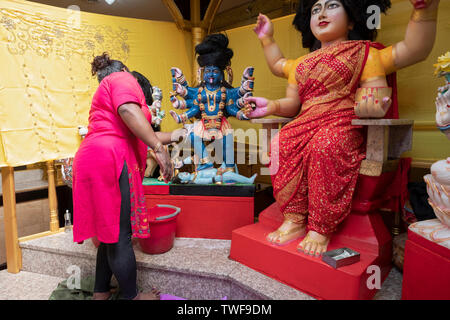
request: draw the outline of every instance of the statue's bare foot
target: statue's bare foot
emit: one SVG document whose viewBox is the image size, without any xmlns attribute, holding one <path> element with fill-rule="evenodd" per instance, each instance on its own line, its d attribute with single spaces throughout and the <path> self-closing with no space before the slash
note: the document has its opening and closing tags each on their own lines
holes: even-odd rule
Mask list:
<svg viewBox="0 0 450 320">
<path fill-rule="evenodd" d="M 289 220 L 285 220 L 281 226 L 276 230 L 268 235 L 266 239 L 270 242 L 277 245 L 281 245 L 285 244 L 302 236 L 305 234 L 306 225 L 302 223 L 296 223 Z"/>
<path fill-rule="evenodd" d="M 309 231 L 307 235 L 298 246 L 298 250 L 306 254 L 314 256 L 320 256 L 326 251 L 330 240 L 330 236 L 326 236 L 318 233 L 314 231 Z"/>
</svg>

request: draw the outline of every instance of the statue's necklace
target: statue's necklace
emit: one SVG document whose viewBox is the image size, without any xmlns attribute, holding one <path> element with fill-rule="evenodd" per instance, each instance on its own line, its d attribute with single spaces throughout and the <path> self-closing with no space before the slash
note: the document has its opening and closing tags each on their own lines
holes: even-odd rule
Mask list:
<svg viewBox="0 0 450 320">
<path fill-rule="evenodd" d="M 219 104 L 219 107 L 220 111 L 218 112 L 218 116 L 222 117 L 223 115 L 223 111 L 225 108 L 225 103 L 227 95 L 226 94 L 226 89 L 225 87 L 221 87 L 221 88 L 214 91 L 212 91 L 208 90 L 205 86 L 201 86 L 198 91 L 198 94 L 197 99 L 194 103 L 194 104 L 198 104 L 201 112 L 202 112 L 202 118 L 205 118 L 207 115 L 205 111 L 205 106 L 203 102 L 202 101 L 202 93 L 205 89 L 207 98 L 208 110 L 210 112 L 214 112 L 216 108 L 216 97 L 219 90 L 220 90 L 221 94 L 221 100 Z M 213 99 L 213 103 L 211 105 L 211 99 Z"/>
</svg>

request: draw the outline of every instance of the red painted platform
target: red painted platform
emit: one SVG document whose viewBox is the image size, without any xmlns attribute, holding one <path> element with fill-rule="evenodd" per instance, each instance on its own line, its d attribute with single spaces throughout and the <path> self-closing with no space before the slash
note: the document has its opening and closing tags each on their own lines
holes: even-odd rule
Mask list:
<svg viewBox="0 0 450 320">
<path fill-rule="evenodd" d="M 178 216 L 177 221 L 176 237 L 217 239 L 224 239 L 231 240 L 231 235 L 233 230 L 254 223 L 254 197 L 229 197 L 207 196 L 192 196 L 157 194 L 145 194 L 147 208 L 151 208 L 158 204 L 166 204 L 175 206 L 181 208 L 181 212 Z"/>
<path fill-rule="evenodd" d="M 408 239 L 405 244 L 404 264 L 403 273 L 402 300 L 450 300 L 450 249 L 437 244 L 408 229 Z"/>
<path fill-rule="evenodd" d="M 391 268 L 392 252 L 392 239 L 379 214 L 360 214 L 352 213 L 342 224 L 332 239 L 329 245 L 329 250 L 345 247 L 351 248 L 361 254 L 361 261 L 352 265 L 336 269 L 322 262 L 320 258 L 314 258 L 297 252 L 296 248 L 301 239 L 295 241 L 285 246 L 278 246 L 268 243 L 265 237 L 281 225 L 283 218 L 276 202 L 260 214 L 260 221 L 256 224 L 246 226 L 233 231 L 230 258 L 277 280 L 319 299 L 371 299 L 378 289 L 368 289 L 367 280 L 374 272 L 367 272 L 368 267 L 374 265 L 379 266 L 381 282 L 385 280 Z"/>
</svg>

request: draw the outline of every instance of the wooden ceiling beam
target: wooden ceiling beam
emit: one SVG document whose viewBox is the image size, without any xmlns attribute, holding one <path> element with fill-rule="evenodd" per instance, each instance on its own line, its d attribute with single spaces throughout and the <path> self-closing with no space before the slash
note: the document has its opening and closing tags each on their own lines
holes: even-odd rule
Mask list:
<svg viewBox="0 0 450 320">
<path fill-rule="evenodd" d="M 256 18 L 260 12 L 266 14 L 271 19 L 276 18 L 290 14 L 295 13 L 299 2 L 299 0 L 286 0 L 278 1 L 256 0 L 249 1 L 233 8 L 219 13 L 215 17 L 211 28 L 211 32 L 218 32 L 237 27 L 254 24 L 256 23 Z"/>
<path fill-rule="evenodd" d="M 202 27 L 207 30 L 208 35 L 209 34 L 211 29 L 212 24 L 220 6 L 221 5 L 223 0 L 211 0 L 206 12 L 204 18 L 202 22 Z"/>
<path fill-rule="evenodd" d="M 191 22 L 184 19 L 182 14 L 179 9 L 174 0 L 162 0 L 163 4 L 166 6 L 174 20 L 178 28 L 182 30 L 190 30 L 191 26 Z"/>
</svg>

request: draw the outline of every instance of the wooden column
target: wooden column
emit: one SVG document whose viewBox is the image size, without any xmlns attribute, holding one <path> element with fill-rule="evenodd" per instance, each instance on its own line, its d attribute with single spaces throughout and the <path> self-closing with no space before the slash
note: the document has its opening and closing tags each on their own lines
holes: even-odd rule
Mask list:
<svg viewBox="0 0 450 320">
<path fill-rule="evenodd" d="M 192 82 L 194 87 L 200 85 L 200 84 L 197 79 L 197 73 L 199 69 L 199 64 L 198 66 L 197 58 L 195 52 L 195 47 L 199 44 L 200 44 L 203 39 L 205 35 L 205 30 L 200 27 L 193 27 L 191 31 L 192 33 L 193 58 L 192 65 Z"/>
<path fill-rule="evenodd" d="M 50 218 L 50 232 L 59 232 L 59 223 L 57 203 L 55 176 L 55 170 L 54 161 L 47 161 L 48 184 L 48 196 L 49 200 Z"/>
<path fill-rule="evenodd" d="M 205 30 L 201 26 L 201 15 L 200 0 L 190 0 L 190 10 L 192 29 L 191 27 L 192 37 L 192 48 L 193 52 L 192 57 L 193 57 L 192 68 L 192 82 L 195 86 L 199 85 L 197 78 L 197 73 L 199 66 L 197 62 L 197 58 L 195 52 L 195 47 L 200 44 L 203 39 L 205 35 Z"/>
<path fill-rule="evenodd" d="M 204 38 L 211 28 L 212 23 L 223 0 L 211 0 L 202 21 L 201 12 L 201 0 L 190 0 L 190 14 L 191 20 L 189 21 L 185 20 L 182 15 L 174 0 L 161 0 L 166 6 L 171 14 L 178 28 L 192 32 L 192 49 L 193 53 L 192 74 L 192 82 L 194 85 L 198 85 L 197 80 L 197 72 L 199 68 L 196 58 L 195 51 L 195 46 L 199 44 Z"/>
<path fill-rule="evenodd" d="M 1 169 L 2 177 L 3 198 L 4 216 L 5 236 L 7 267 L 8 272 L 13 273 L 18 273 L 22 267 L 22 260 L 20 246 L 19 248 L 16 209 L 15 187 L 14 176 L 14 167 L 5 167 Z"/>
</svg>

